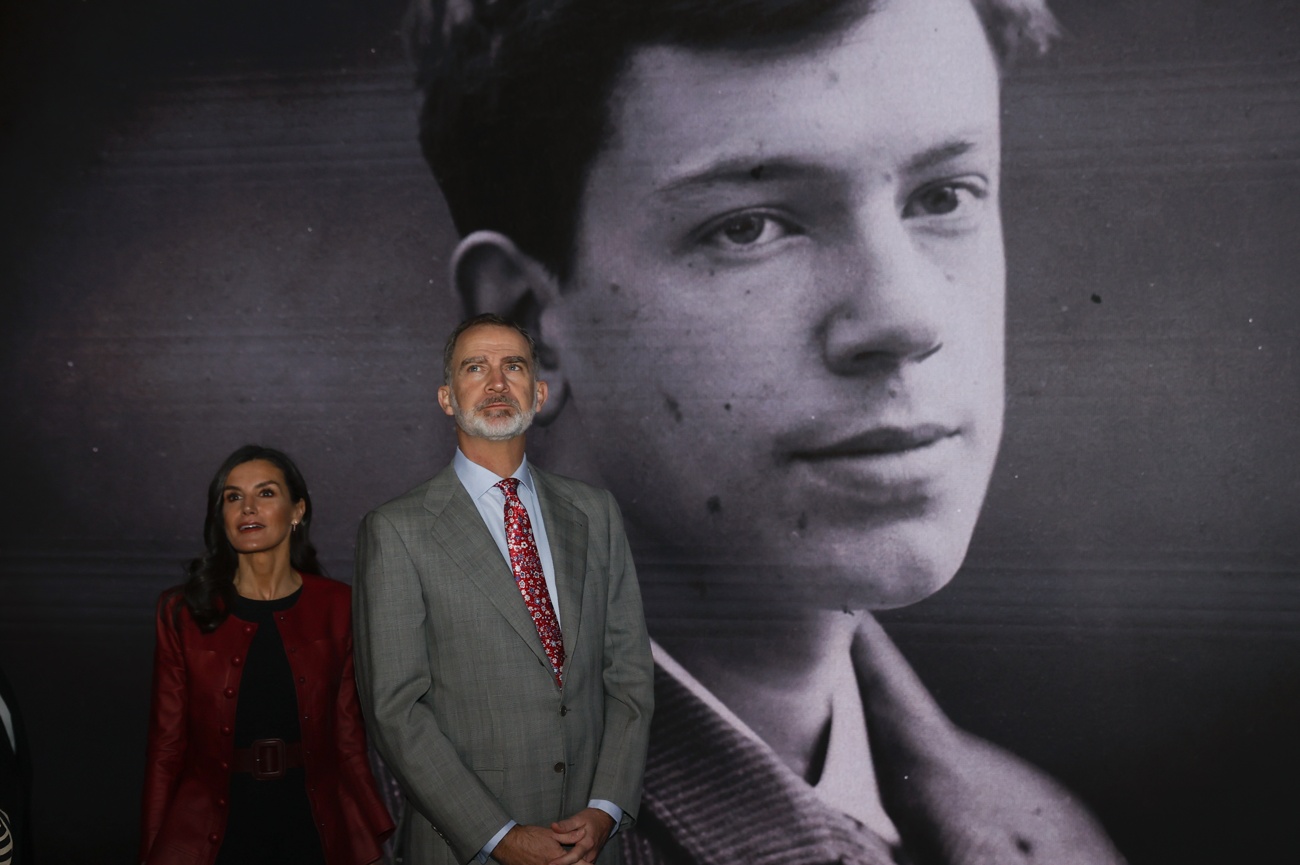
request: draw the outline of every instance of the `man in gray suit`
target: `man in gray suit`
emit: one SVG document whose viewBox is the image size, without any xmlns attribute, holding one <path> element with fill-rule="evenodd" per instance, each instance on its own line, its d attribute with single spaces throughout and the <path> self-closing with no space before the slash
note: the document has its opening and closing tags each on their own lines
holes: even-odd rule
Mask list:
<svg viewBox="0 0 1300 865">
<path fill-rule="evenodd" d="M 652 708 L 652 664 L 637 580 L 617 505 L 608 492 L 531 467 L 525 456 L 525 431 L 548 398 L 547 384 L 537 379 L 535 346 L 526 332 L 490 314 L 462 323 L 447 342 L 439 405 L 456 420 L 458 447 L 454 462 L 431 480 L 367 515 L 360 530 L 354 593 L 357 677 L 373 740 L 404 790 L 406 805 L 398 846 L 408 864 L 486 862 L 489 856 L 505 865 L 618 861 L 619 846 L 605 841 L 636 818 Z"/>
</svg>

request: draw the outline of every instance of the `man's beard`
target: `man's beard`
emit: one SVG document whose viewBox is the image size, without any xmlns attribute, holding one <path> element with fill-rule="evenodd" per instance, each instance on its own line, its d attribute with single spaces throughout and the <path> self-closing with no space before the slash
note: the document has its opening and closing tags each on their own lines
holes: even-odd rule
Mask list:
<svg viewBox="0 0 1300 865">
<path fill-rule="evenodd" d="M 459 404 L 453 391 L 450 395 L 450 401 L 458 427 L 468 435 L 491 441 L 505 441 L 523 434 L 530 426 L 536 413 L 535 402 L 526 410 L 512 397 L 506 396 L 490 398 L 479 403 L 472 414 L 465 412 Z M 504 404 L 514 408 L 514 413 L 506 417 L 490 418 L 485 417 L 481 414 L 493 406 Z"/>
</svg>

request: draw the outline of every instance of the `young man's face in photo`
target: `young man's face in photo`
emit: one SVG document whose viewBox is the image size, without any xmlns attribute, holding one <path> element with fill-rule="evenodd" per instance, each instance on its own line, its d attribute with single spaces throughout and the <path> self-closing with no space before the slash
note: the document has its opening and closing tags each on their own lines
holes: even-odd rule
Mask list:
<svg viewBox="0 0 1300 865">
<path fill-rule="evenodd" d="M 542 319 L 542 335 L 560 351 L 560 363 L 605 484 L 613 490 L 648 551 L 661 543 L 691 558 L 734 565 L 750 587 L 778 604 L 811 596 L 820 602 L 885 607 L 917 601 L 943 585 L 961 564 L 989 480 L 1000 436 L 1003 401 L 1004 261 L 999 208 L 999 77 L 990 47 L 969 0 L 888 2 L 838 35 L 768 53 L 651 47 L 635 51 L 613 94 L 611 139 L 593 161 L 579 215 L 573 277 Z"/>
</svg>

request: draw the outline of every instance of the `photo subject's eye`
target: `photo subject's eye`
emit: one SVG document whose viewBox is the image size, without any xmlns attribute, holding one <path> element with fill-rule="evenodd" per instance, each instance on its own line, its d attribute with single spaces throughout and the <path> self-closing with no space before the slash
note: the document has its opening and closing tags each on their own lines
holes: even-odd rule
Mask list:
<svg viewBox="0 0 1300 865">
<path fill-rule="evenodd" d="M 950 213 L 956 210 L 960 204 L 960 198 L 959 191 L 953 186 L 942 186 L 925 190 L 918 199 L 918 206 L 926 212 L 938 215 Z"/>
<path fill-rule="evenodd" d="M 972 179 L 959 181 L 945 181 L 924 186 L 911 196 L 904 207 L 903 215 L 908 218 L 941 217 L 955 214 L 959 215 L 973 204 L 983 201 L 988 197 L 988 186 L 981 180 Z"/>
<path fill-rule="evenodd" d="M 748 211 L 730 215 L 714 222 L 700 234 L 702 244 L 722 251 L 745 252 L 758 249 L 799 233 L 789 222 L 767 213 Z"/>
<path fill-rule="evenodd" d="M 762 239 L 769 224 L 769 219 L 758 215 L 746 214 L 728 221 L 721 229 L 721 234 L 730 242 L 737 245 L 746 245 L 753 244 Z"/>
</svg>

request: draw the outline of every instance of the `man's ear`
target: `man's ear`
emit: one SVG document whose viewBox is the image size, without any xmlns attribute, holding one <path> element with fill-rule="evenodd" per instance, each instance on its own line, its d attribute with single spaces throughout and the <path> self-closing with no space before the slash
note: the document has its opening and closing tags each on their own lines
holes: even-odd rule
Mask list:
<svg viewBox="0 0 1300 865">
<path fill-rule="evenodd" d="M 494 313 L 525 328 L 536 342 L 540 367 L 536 376 L 548 382 L 549 398 L 535 419 L 539 425 L 546 425 L 556 417 L 566 401 L 568 388 L 559 367 L 558 352 L 541 329 L 542 313 L 559 295 L 559 282 L 541 262 L 519 249 L 507 236 L 491 231 L 476 231 L 465 237 L 458 245 L 451 259 L 451 283 L 468 317 L 486 313 Z"/>
</svg>

